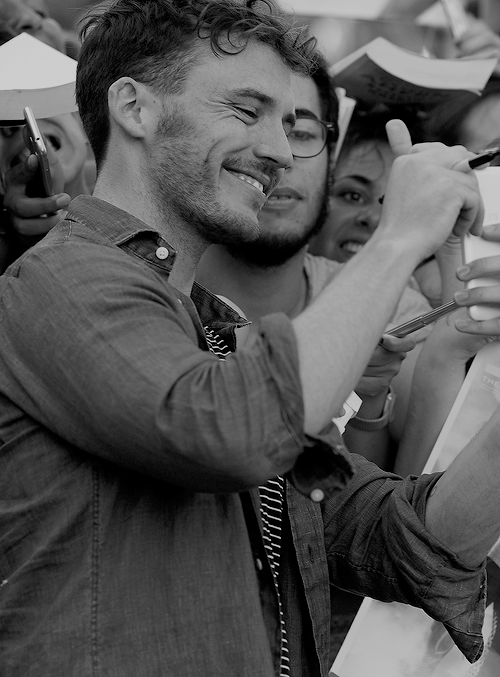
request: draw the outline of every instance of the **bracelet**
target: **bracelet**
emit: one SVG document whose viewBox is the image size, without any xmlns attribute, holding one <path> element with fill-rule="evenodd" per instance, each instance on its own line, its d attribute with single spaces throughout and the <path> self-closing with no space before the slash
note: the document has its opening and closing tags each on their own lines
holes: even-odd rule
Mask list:
<svg viewBox="0 0 500 677">
<path fill-rule="evenodd" d="M 358 430 L 366 431 L 370 432 L 380 430 L 387 426 L 394 419 L 394 408 L 396 396 L 392 389 L 391 385 L 384 404 L 382 415 L 376 419 L 364 419 L 358 416 L 351 418 L 349 422 L 350 426 Z"/>
</svg>

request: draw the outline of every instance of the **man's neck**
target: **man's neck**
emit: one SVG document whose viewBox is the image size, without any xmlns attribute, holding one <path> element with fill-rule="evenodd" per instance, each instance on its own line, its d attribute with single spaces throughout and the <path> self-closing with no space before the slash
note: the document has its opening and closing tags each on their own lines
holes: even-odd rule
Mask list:
<svg viewBox="0 0 500 677">
<path fill-rule="evenodd" d="M 294 317 L 302 311 L 307 303 L 307 283 L 304 272 L 305 248 L 283 265 L 265 268 L 248 265 L 232 256 L 222 245 L 211 245 L 200 260 L 196 276 L 196 280 L 216 294 L 224 296 L 234 302 L 243 312 L 248 319 L 255 321 L 264 315 L 276 312 L 284 312 L 290 317 Z"/>
<path fill-rule="evenodd" d="M 65 192 L 69 194 L 72 199 L 80 195 L 91 195 L 93 186 L 88 180 L 85 170 L 81 170 L 72 180 L 65 184 L 64 188 Z"/>
<path fill-rule="evenodd" d="M 155 208 L 153 200 L 147 198 L 147 193 L 132 188 L 128 190 L 125 186 L 117 191 L 117 184 L 110 183 L 100 177 L 97 182 L 93 193 L 95 197 L 106 201 L 136 217 L 149 226 L 155 229 L 176 252 L 176 260 L 169 277 L 170 284 L 186 295 L 190 294 L 195 277 L 196 267 L 207 245 L 190 226 L 182 222 L 174 215 L 161 213 Z"/>
</svg>

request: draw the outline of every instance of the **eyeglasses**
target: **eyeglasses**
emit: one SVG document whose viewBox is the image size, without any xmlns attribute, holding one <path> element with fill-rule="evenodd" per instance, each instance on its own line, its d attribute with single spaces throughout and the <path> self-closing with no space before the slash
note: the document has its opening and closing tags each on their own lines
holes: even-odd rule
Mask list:
<svg viewBox="0 0 500 677">
<path fill-rule="evenodd" d="M 310 117 L 298 117 L 294 128 L 288 133 L 288 140 L 294 157 L 299 158 L 311 158 L 320 154 L 327 145 L 328 135 L 337 133 L 337 123 L 326 122 Z"/>
</svg>

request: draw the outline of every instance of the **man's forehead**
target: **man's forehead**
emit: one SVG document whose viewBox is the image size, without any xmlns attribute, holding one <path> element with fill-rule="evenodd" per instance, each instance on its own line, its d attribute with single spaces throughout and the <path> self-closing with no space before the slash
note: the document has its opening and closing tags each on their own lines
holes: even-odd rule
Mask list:
<svg viewBox="0 0 500 677">
<path fill-rule="evenodd" d="M 198 51 L 199 57 L 194 64 L 192 73 L 198 69 L 204 72 L 204 76 L 214 81 L 218 87 L 227 88 L 244 87 L 260 90 L 272 97 L 276 91 L 283 89 L 290 91 L 292 71 L 272 47 L 255 39 L 251 39 L 236 52 L 233 45 L 232 52 L 222 55 L 214 54 L 210 46 L 204 41 L 199 40 Z"/>
<path fill-rule="evenodd" d="M 321 102 L 319 92 L 315 83 L 311 77 L 300 76 L 296 74 L 292 74 L 291 79 L 291 83 L 295 104 L 296 112 L 297 116 L 315 116 L 321 119 Z"/>
</svg>

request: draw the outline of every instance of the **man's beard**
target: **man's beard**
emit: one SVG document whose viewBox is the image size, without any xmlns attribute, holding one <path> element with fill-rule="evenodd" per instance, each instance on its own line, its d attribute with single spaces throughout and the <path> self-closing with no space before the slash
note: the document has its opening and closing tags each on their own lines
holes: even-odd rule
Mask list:
<svg viewBox="0 0 500 677">
<path fill-rule="evenodd" d="M 264 269 L 283 265 L 305 247 L 314 236 L 319 233 L 327 218 L 329 201 L 327 184 L 325 184 L 320 210 L 315 220 L 306 231 L 300 234 L 291 234 L 287 236 L 282 233 L 278 234 L 271 232 L 261 233 L 257 239 L 247 243 L 226 246 L 232 257 L 250 266 Z"/>
<path fill-rule="evenodd" d="M 153 198 L 162 214 L 168 219 L 170 215 L 179 218 L 209 244 L 239 245 L 244 246 L 247 241 L 253 241 L 259 232 L 257 217 L 253 220 L 225 207 L 218 201 L 214 184 L 213 173 L 207 161 L 201 162 L 196 144 L 191 141 L 196 135 L 196 131 L 180 111 L 175 115 L 166 116 L 158 125 L 156 150 L 147 169 L 152 183 L 155 187 Z"/>
</svg>

